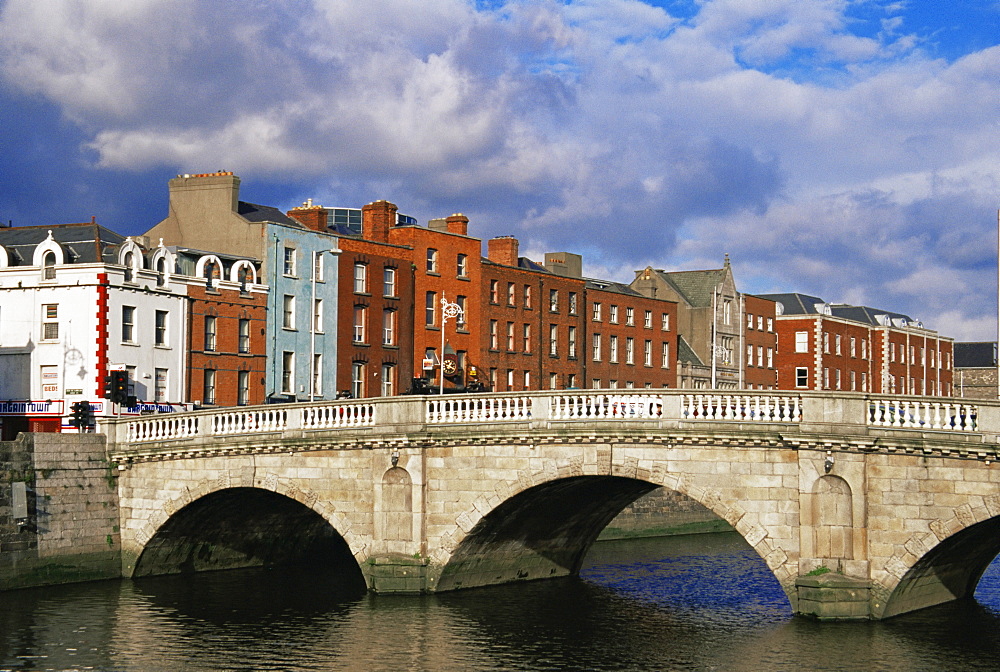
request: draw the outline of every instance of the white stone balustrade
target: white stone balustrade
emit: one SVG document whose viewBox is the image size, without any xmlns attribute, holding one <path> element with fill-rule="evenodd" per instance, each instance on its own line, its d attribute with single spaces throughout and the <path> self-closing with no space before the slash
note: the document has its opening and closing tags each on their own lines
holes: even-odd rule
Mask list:
<svg viewBox="0 0 1000 672">
<path fill-rule="evenodd" d="M 763 392 L 732 394 L 711 393 L 707 394 L 687 394 L 683 395 L 682 412 L 685 420 L 696 420 L 793 423 L 802 421 L 802 402 L 798 396 L 777 395 Z"/>
<path fill-rule="evenodd" d="M 868 424 L 872 426 L 911 429 L 923 429 L 947 431 L 976 431 L 978 424 L 979 409 L 977 405 L 958 400 L 953 401 L 936 399 L 878 398 L 869 400 Z"/>
<path fill-rule="evenodd" d="M 427 398 L 427 423 L 432 424 L 463 423 L 508 421 L 526 421 L 532 418 L 532 396 L 489 396 L 465 398 L 443 396 Z"/>
</svg>

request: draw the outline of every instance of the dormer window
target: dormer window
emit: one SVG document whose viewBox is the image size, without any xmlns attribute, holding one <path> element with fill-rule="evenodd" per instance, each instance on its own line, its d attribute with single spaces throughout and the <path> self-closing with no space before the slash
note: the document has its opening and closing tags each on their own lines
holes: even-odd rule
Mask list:
<svg viewBox="0 0 1000 672">
<path fill-rule="evenodd" d="M 134 269 L 133 271 L 134 255 L 132 252 L 127 252 L 124 258 L 124 267 L 125 265 L 124 278 L 125 282 L 134 282 Z"/>
<path fill-rule="evenodd" d="M 55 272 L 56 257 L 53 251 L 46 251 L 43 256 L 43 280 L 55 280 L 56 277 Z"/>
<path fill-rule="evenodd" d="M 166 261 L 164 257 L 160 257 L 156 262 L 156 266 L 155 268 L 157 279 L 157 286 L 163 287 L 166 282 Z"/>
</svg>

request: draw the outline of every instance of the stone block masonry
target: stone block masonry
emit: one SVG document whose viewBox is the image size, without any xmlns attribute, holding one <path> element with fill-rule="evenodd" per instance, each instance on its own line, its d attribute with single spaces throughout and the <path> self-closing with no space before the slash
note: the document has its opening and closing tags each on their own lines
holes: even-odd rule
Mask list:
<svg viewBox="0 0 1000 672">
<path fill-rule="evenodd" d="M 16 588 L 119 577 L 121 573 L 118 500 L 116 477 L 105 457 L 106 442 L 104 435 L 45 434 L 21 434 L 16 441 L 0 444 L 0 581 L 0 591 Z M 14 519 L 11 504 L 12 485 L 16 482 L 26 483 L 29 515 L 26 525 L 21 525 Z"/>
</svg>

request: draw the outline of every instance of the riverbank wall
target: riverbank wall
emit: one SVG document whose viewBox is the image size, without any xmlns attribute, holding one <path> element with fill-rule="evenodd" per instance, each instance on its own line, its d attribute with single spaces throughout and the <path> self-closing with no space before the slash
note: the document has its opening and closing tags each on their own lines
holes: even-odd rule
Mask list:
<svg viewBox="0 0 1000 672">
<path fill-rule="evenodd" d="M 0 442 L 0 590 L 121 577 L 121 561 L 117 485 L 114 472 L 106 459 L 106 440 L 101 434 L 21 433 L 15 441 Z"/>
<path fill-rule="evenodd" d="M 683 494 L 663 488 L 658 488 L 640 498 L 627 507 L 603 530 L 598 539 L 607 540 L 733 531 L 732 527 L 708 509 Z"/>
</svg>

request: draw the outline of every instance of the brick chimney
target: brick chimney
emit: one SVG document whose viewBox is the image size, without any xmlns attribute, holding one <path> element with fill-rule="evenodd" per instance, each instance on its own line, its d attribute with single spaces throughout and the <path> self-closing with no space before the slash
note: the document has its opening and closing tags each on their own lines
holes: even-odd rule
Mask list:
<svg viewBox="0 0 1000 672">
<path fill-rule="evenodd" d="M 447 226 L 447 230 L 451 233 L 463 235 L 468 235 L 468 228 L 469 218 L 460 213 L 456 213 L 446 218 Z"/>
<path fill-rule="evenodd" d="M 491 262 L 516 267 L 518 264 L 519 240 L 512 236 L 503 236 L 488 240 L 488 258 Z"/>
<path fill-rule="evenodd" d="M 394 204 L 385 200 L 378 200 L 363 206 L 362 211 L 362 237 L 366 240 L 375 242 L 388 243 L 388 230 L 396 224 L 398 207 Z"/>
<path fill-rule="evenodd" d="M 327 232 L 328 218 L 327 211 L 321 206 L 312 204 L 312 199 L 308 199 L 303 205 L 294 208 L 286 213 L 291 218 L 299 222 L 311 230 L 323 232 Z"/>
</svg>

